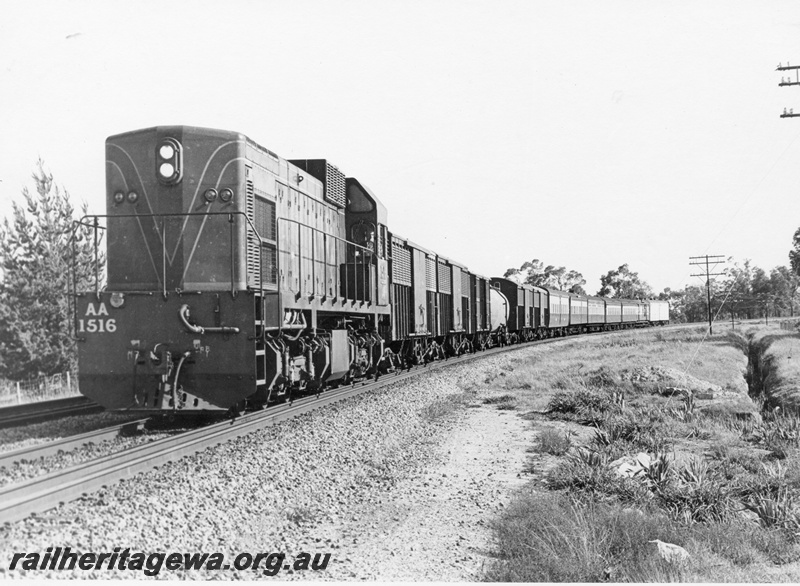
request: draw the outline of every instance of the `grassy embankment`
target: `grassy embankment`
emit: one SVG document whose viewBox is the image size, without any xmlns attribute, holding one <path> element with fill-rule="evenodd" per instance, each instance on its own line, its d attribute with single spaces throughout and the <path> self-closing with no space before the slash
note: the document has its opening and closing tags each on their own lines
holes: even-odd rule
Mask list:
<svg viewBox="0 0 800 586">
<path fill-rule="evenodd" d="M 703 329 L 638 331 L 611 336 L 566 340 L 511 355 L 505 366 L 487 375 L 484 390 L 501 408 L 515 409 L 539 430 L 537 444 L 531 447 L 530 482 L 497 523 L 498 558 L 484 576 L 490 581 L 797 581 L 800 577 L 800 423 L 796 410 L 800 402 L 800 339 L 796 333 L 763 328 L 719 334 L 703 342 Z M 660 557 L 654 539 L 684 547 L 690 556 L 687 560 L 669 563 Z M 629 475 L 618 473 L 620 459 L 627 457 Z"/>
</svg>

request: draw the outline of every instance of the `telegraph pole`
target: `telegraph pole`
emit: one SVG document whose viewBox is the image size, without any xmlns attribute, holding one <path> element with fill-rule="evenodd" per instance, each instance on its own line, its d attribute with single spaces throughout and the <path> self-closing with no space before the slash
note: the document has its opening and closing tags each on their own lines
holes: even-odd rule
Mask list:
<svg viewBox="0 0 800 586">
<path fill-rule="evenodd" d="M 800 85 L 800 66 L 791 66 L 788 62 L 784 67 L 780 62 L 776 70 L 779 71 L 793 71 L 795 74 L 795 80 L 792 80 L 791 73 L 789 73 L 787 79 L 781 78 L 780 86 L 793 86 Z M 793 113 L 793 109 L 787 110 L 785 107 L 783 113 L 779 116 L 782 118 L 799 117 L 800 113 L 797 114 Z"/>
<path fill-rule="evenodd" d="M 707 303 L 709 330 L 709 335 L 713 335 L 713 328 L 712 324 L 713 320 L 711 303 L 710 280 L 711 276 L 718 276 L 724 273 L 714 273 L 710 272 L 713 264 L 713 268 L 725 261 L 713 259 L 721 259 L 725 257 L 721 255 L 704 255 L 702 256 L 690 257 L 690 261 L 696 262 L 690 262 L 690 266 L 705 266 L 705 273 L 690 275 L 700 277 L 705 276 L 707 289 Z"/>
</svg>

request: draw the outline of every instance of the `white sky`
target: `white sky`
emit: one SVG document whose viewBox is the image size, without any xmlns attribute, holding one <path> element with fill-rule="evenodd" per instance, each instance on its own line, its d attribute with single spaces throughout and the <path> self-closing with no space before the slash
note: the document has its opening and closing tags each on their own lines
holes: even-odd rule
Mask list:
<svg viewBox="0 0 800 586">
<path fill-rule="evenodd" d="M 657 290 L 695 283 L 688 257 L 708 253 L 749 259 L 766 270 L 786 263 L 793 233 L 800 225 L 800 120 L 778 118 L 784 107 L 800 109 L 800 87 L 779 88 L 778 62 L 800 64 L 800 3 L 795 1 L 615 1 L 455 0 L 82 1 L 0 1 L 0 216 L 8 214 L 40 157 L 76 200 L 86 200 L 94 213 L 104 213 L 104 139 L 111 134 L 163 124 L 182 124 L 236 130 L 286 158 L 326 158 L 370 187 L 388 208 L 390 229 L 490 277 L 535 258 L 582 272 L 590 294 L 598 289 L 600 276 L 626 262 Z"/>
</svg>

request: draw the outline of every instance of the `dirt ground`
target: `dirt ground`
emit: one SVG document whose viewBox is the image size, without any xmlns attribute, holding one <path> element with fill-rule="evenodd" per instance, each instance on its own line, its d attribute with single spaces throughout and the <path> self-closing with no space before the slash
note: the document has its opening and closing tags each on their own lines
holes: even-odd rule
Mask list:
<svg viewBox="0 0 800 586">
<path fill-rule="evenodd" d="M 527 471 L 528 449 L 533 443 L 535 435 L 534 426 L 515 411 L 503 410 L 482 403 L 483 396 L 456 415 L 458 420 L 447 440 L 436 448 L 437 456 L 427 473 L 406 479 L 386 494 L 383 502 L 356 512 L 354 522 L 317 528 L 315 534 L 328 536 L 343 545 L 335 554 L 337 561 L 325 573 L 316 575 L 316 579 L 346 580 L 355 578 L 380 581 L 470 581 L 478 579 L 493 550 L 491 524 L 511 499 L 514 492 L 531 478 Z"/>
</svg>

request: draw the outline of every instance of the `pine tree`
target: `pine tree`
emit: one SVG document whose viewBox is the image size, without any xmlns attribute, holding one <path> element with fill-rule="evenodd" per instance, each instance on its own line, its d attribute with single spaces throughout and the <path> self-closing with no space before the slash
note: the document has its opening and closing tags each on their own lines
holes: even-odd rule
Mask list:
<svg viewBox="0 0 800 586">
<path fill-rule="evenodd" d="M 0 240 L 3 244 L 0 259 L 3 275 L 0 285 L 0 376 L 14 380 L 75 370 L 76 364 L 75 344 L 71 336 L 70 292 L 73 263 L 73 243 L 76 253 L 74 263 L 78 291 L 94 289 L 95 266 L 104 266 L 104 256 L 99 250 L 96 261 L 93 230 L 85 226 L 76 227 L 74 211 L 68 191 L 55 185 L 52 175 L 45 170 L 43 161 L 39 160 L 32 176 L 35 183 L 35 192 L 23 187 L 24 208 L 13 201 L 13 218 L 5 218 L 0 230 Z M 81 215 L 88 213 L 85 202 L 81 207 Z"/>
</svg>

